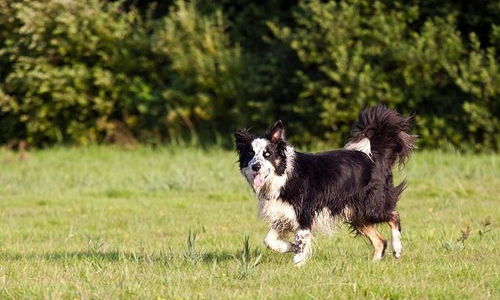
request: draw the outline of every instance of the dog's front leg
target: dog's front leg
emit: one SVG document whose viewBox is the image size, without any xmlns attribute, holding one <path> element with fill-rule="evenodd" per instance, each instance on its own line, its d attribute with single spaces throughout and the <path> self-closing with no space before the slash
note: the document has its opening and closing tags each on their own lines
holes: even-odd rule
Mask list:
<svg viewBox="0 0 500 300">
<path fill-rule="evenodd" d="M 286 241 L 282 240 L 284 233 L 282 228 L 281 231 L 278 225 L 280 224 L 272 223 L 271 227 L 264 240 L 264 244 L 270 249 L 280 253 L 285 253 L 293 251 L 293 247 L 292 244 Z"/>
<path fill-rule="evenodd" d="M 311 245 L 312 239 L 312 234 L 310 229 L 298 229 L 295 236 L 294 249 L 295 254 L 293 258 L 293 261 L 296 266 L 301 266 L 311 257 L 312 253 L 312 249 Z"/>
</svg>

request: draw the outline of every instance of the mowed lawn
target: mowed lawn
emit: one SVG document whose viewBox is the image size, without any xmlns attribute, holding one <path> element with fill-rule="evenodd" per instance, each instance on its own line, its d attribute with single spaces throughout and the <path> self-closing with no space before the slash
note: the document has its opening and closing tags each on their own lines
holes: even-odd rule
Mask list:
<svg viewBox="0 0 500 300">
<path fill-rule="evenodd" d="M 362 237 L 355 237 L 343 224 L 333 236 L 315 236 L 314 257 L 302 268 L 292 266 L 291 254 L 277 254 L 266 249 L 262 243 L 267 225 L 257 218 L 257 202 L 238 171 L 235 153 L 216 149 L 209 150 L 175 147 L 128 150 L 111 147 L 63 148 L 29 152 L 21 161 L 17 153 L 0 150 L 0 299 L 39 298 L 128 299 L 217 298 L 355 299 L 363 298 L 474 299 L 500 299 L 500 293 L 500 156 L 492 154 L 476 155 L 435 152 L 417 152 L 403 171 L 396 171 L 397 182 L 406 177 L 410 184 L 398 205 L 402 219 L 404 252 L 401 260 L 394 260 L 389 249 L 383 261 L 374 264 L 370 259 L 371 245 Z M 389 237 L 388 226 L 380 224 L 384 236 Z"/>
</svg>

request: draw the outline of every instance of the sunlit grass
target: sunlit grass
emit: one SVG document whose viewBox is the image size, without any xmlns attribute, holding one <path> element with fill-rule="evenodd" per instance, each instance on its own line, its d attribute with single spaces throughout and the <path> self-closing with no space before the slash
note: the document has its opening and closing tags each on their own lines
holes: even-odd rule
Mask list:
<svg viewBox="0 0 500 300">
<path fill-rule="evenodd" d="M 398 262 L 390 254 L 380 263 L 370 262 L 370 245 L 362 238 L 354 238 L 344 226 L 332 237 L 317 236 L 313 259 L 302 268 L 293 267 L 290 255 L 272 253 L 261 244 L 267 227 L 256 215 L 256 201 L 238 172 L 235 153 L 216 149 L 206 151 L 171 147 L 152 149 L 123 150 L 111 147 L 62 148 L 30 152 L 24 160 L 19 160 L 16 153 L 0 150 L 0 298 L 210 298 L 425 298 L 498 298 L 500 283 L 498 222 L 500 215 L 500 157 L 496 155 L 464 155 L 456 153 L 417 152 L 404 170 L 397 173 L 397 181 L 407 178 L 409 185 L 399 205 L 403 228 L 404 255 Z M 387 225 L 380 225 L 385 237 L 389 237 Z"/>
</svg>

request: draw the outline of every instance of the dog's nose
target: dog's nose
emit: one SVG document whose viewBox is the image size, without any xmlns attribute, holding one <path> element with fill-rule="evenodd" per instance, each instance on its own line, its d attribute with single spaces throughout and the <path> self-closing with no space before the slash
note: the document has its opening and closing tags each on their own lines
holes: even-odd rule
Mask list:
<svg viewBox="0 0 500 300">
<path fill-rule="evenodd" d="M 256 172 L 260 170 L 261 168 L 261 164 L 259 163 L 255 163 L 257 164 L 253 164 L 251 168 L 252 168 L 252 170 Z"/>
</svg>

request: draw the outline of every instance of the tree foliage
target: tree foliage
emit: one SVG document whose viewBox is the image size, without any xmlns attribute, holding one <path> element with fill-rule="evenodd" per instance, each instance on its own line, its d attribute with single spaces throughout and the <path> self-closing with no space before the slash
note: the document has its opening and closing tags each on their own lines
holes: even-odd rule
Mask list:
<svg viewBox="0 0 500 300">
<path fill-rule="evenodd" d="M 94 0 L 0 0 L 0 139 L 0 143 L 27 140 L 30 144 L 40 146 L 61 143 L 81 144 L 117 140 L 124 136 L 144 142 L 157 142 L 197 138 L 204 141 L 228 140 L 233 129 L 242 126 L 262 128 L 277 118 L 283 119 L 288 126 L 292 141 L 301 144 L 326 143 L 333 146 L 342 146 L 353 122 L 364 107 L 381 102 L 404 113 L 415 113 L 416 133 L 421 136 L 420 147 L 448 147 L 498 150 L 500 137 L 500 71 L 500 5 L 495 1 L 483 1 L 477 6 L 449 1 L 432 2 L 347 0 L 343 1 L 296 1 L 274 0 L 259 4 L 253 1 L 156 1 L 113 2 Z"/>
</svg>

